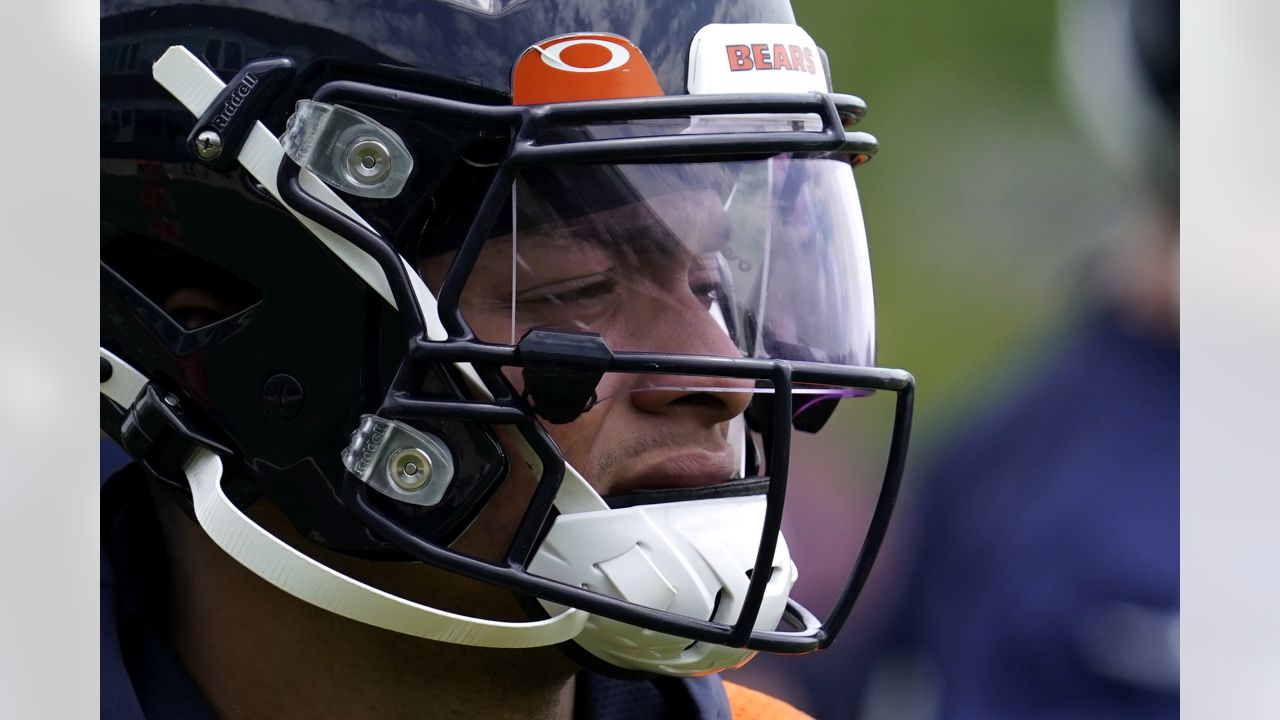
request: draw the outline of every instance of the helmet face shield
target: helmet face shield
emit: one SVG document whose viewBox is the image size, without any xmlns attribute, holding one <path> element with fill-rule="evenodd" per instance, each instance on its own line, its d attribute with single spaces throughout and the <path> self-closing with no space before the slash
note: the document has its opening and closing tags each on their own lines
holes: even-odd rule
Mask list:
<svg viewBox="0 0 1280 720">
<path fill-rule="evenodd" d="M 722 162 L 560 166 L 522 170 L 511 187 L 511 196 L 480 253 L 460 299 L 462 316 L 480 341 L 513 345 L 531 329 L 541 328 L 600 334 L 611 350 L 820 362 L 854 366 L 874 365 L 874 312 L 868 255 L 852 168 L 842 157 L 804 157 L 789 154 L 760 159 Z M 437 256 L 421 263 L 429 286 L 438 287 L 448 260 Z"/>
</svg>

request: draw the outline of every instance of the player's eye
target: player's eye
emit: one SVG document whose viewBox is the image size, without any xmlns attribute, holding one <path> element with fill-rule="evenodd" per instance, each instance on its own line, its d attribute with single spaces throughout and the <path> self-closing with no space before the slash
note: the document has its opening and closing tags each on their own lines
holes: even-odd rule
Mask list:
<svg viewBox="0 0 1280 720">
<path fill-rule="evenodd" d="M 601 276 L 592 276 L 553 283 L 519 293 L 516 299 L 517 305 L 529 308 L 545 308 L 564 307 L 586 303 L 612 295 L 617 289 L 617 283 L 609 277 Z"/>
<path fill-rule="evenodd" d="M 724 291 L 713 254 L 697 257 L 690 268 L 688 279 L 688 286 L 693 294 L 702 304 L 704 308 L 710 308 L 712 304 L 719 300 Z"/>
<path fill-rule="evenodd" d="M 710 309 L 712 304 L 718 301 L 720 297 L 721 289 L 718 282 L 703 282 L 691 285 L 690 289 L 693 293 L 700 301 L 704 308 Z"/>
</svg>

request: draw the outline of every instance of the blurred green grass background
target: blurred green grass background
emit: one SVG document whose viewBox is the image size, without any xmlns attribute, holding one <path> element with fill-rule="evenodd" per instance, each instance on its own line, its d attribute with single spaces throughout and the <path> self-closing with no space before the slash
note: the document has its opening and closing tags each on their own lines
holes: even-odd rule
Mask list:
<svg viewBox="0 0 1280 720">
<path fill-rule="evenodd" d="M 1054 53 L 1054 3 L 1001 0 L 943 3 L 860 0 L 856 2 L 797 1 L 796 18 L 828 53 L 836 90 L 860 95 L 870 108 L 860 127 L 879 137 L 880 155 L 857 172 L 876 281 L 880 364 L 911 370 L 919 381 L 914 462 L 954 424 L 1002 395 L 1003 387 L 1054 342 L 1087 292 L 1082 269 L 1098 239 L 1121 217 L 1122 188 L 1094 156 L 1057 87 Z"/>
</svg>

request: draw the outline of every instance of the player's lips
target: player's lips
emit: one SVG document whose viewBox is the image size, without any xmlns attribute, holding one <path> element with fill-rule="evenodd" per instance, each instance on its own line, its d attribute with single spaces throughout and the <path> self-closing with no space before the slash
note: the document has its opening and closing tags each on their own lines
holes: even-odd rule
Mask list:
<svg viewBox="0 0 1280 720">
<path fill-rule="evenodd" d="M 632 462 L 632 470 L 610 486 L 608 494 L 617 495 L 640 491 L 700 487 L 722 483 L 737 476 L 739 471 L 738 464 L 727 447 L 720 451 L 700 448 L 683 448 L 650 453 Z"/>
</svg>

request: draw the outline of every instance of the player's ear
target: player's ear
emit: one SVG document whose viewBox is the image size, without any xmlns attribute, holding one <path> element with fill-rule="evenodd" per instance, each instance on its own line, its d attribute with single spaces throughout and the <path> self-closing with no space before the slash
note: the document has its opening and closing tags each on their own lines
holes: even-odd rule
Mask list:
<svg viewBox="0 0 1280 720">
<path fill-rule="evenodd" d="M 120 276 L 135 290 L 157 305 L 187 330 L 194 330 L 229 317 L 253 305 L 262 299 L 262 292 L 253 285 L 223 269 L 187 252 L 180 245 L 141 235 L 104 230 L 104 240 L 100 253 L 104 265 Z"/>
<path fill-rule="evenodd" d="M 163 301 L 162 306 L 165 311 L 187 330 L 194 330 L 224 319 L 234 313 L 236 309 L 235 305 L 227 299 L 218 296 L 215 291 L 206 288 L 184 287 L 173 292 Z"/>
</svg>

